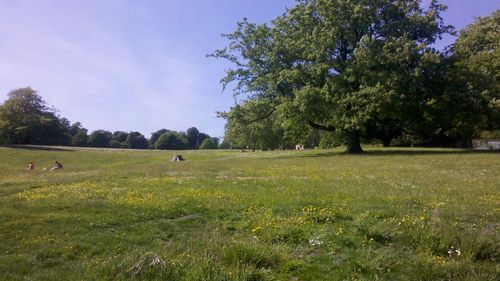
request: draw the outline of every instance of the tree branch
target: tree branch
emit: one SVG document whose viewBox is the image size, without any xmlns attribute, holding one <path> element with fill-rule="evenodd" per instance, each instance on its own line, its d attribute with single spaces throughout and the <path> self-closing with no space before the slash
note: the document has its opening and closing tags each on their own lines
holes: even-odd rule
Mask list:
<svg viewBox="0 0 500 281">
<path fill-rule="evenodd" d="M 316 129 L 324 131 L 328 131 L 332 132 L 336 130 L 336 128 L 332 126 L 326 126 L 315 123 L 313 121 L 309 120 L 307 120 L 307 124 L 313 128 Z"/>
<path fill-rule="evenodd" d="M 267 118 L 273 114 L 276 110 L 276 108 L 274 108 L 270 110 L 271 111 L 267 113 L 263 116 L 257 117 L 257 118 L 244 123 L 248 125 L 249 124 L 254 123 L 258 121 L 263 120 Z"/>
</svg>

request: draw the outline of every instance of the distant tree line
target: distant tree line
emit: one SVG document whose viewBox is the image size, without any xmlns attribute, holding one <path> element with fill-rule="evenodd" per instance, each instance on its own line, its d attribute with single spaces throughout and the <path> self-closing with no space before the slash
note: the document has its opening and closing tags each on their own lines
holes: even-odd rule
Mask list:
<svg viewBox="0 0 500 281">
<path fill-rule="evenodd" d="M 149 140 L 139 132 L 133 132 L 97 130 L 90 132 L 79 122 L 71 124 L 68 119 L 60 117 L 55 109 L 49 106 L 35 90 L 28 87 L 13 90 L 8 93 L 8 98 L 0 107 L 0 144 L 7 144 L 54 145 L 88 147 L 111 148 L 150 149 L 166 149 L 170 150 L 189 149 L 215 149 L 219 147 L 219 139 L 200 132 L 196 127 L 191 127 L 184 132 L 162 129 L 152 133 Z"/>
<path fill-rule="evenodd" d="M 455 43 L 441 52 L 432 46 L 445 34 L 455 34 L 454 28 L 444 23 L 442 14 L 447 8 L 438 1 L 431 1 L 425 9 L 420 0 L 392 1 L 337 0 L 296 1 L 296 5 L 269 23 L 255 24 L 245 19 L 238 24 L 235 32 L 223 36 L 229 41 L 226 47 L 215 51 L 210 56 L 230 61 L 232 67 L 221 80 L 224 88 L 231 84 L 239 102 L 226 112 L 220 112 L 218 116 L 226 119 L 225 145 L 266 149 L 287 148 L 299 143 L 309 146 L 329 146 L 346 145 L 349 153 L 363 152 L 360 143 L 376 141 L 384 145 L 467 146 L 471 138 L 500 130 L 500 10 L 481 18 L 461 31 Z"/>
</svg>

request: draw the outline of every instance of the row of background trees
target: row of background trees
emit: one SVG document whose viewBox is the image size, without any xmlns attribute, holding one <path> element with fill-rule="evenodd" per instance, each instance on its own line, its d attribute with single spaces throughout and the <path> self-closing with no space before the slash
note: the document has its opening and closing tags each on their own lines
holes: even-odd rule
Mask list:
<svg viewBox="0 0 500 281">
<path fill-rule="evenodd" d="M 324 146 L 347 145 L 347 152 L 362 152 L 360 142 L 378 141 L 384 144 L 412 144 L 432 146 L 467 146 L 472 138 L 478 137 L 484 132 L 498 132 L 500 125 L 500 10 L 496 11 L 489 16 L 481 18 L 461 31 L 455 43 L 441 52 L 432 47 L 444 34 L 456 34 L 452 26 L 445 24 L 441 15 L 447 7 L 434 0 L 425 9 L 419 0 L 369 0 L 298 0 L 297 4 L 269 23 L 255 24 L 245 19 L 239 23 L 235 32 L 223 36 L 229 41 L 227 47 L 215 51 L 211 56 L 229 61 L 233 66 L 222 80 L 223 88 L 233 84 L 234 95 L 240 99 L 228 112 L 219 112 L 219 116 L 227 120 L 224 140 L 235 145 L 266 149 L 285 148 L 300 143 L 310 146 Z"/>
<path fill-rule="evenodd" d="M 133 132 L 97 130 L 90 132 L 79 122 L 71 124 L 69 120 L 60 117 L 55 109 L 49 106 L 35 90 L 28 87 L 13 90 L 8 93 L 8 98 L 0 107 L 0 144 L 21 144 L 44 145 L 54 145 L 109 148 L 154 149 L 169 149 L 173 150 L 184 149 L 213 149 L 219 147 L 219 139 L 199 131 L 196 127 L 191 127 L 184 132 L 162 129 L 152 133 L 149 140 L 139 132 Z"/>
</svg>

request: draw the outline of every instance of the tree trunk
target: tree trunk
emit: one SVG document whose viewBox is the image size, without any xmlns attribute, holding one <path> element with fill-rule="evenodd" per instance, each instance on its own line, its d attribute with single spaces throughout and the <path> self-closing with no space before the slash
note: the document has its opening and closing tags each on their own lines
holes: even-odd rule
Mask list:
<svg viewBox="0 0 500 281">
<path fill-rule="evenodd" d="M 362 153 L 363 151 L 360 144 L 360 140 L 359 133 L 357 130 L 352 130 L 354 131 L 347 132 L 346 138 L 347 142 L 347 147 L 345 151 L 345 153 L 351 154 L 356 153 Z"/>
</svg>

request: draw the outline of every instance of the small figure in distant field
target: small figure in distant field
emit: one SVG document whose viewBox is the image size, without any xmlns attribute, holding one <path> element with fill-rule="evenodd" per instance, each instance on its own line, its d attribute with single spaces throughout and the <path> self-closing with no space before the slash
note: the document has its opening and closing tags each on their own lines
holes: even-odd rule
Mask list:
<svg viewBox="0 0 500 281">
<path fill-rule="evenodd" d="M 35 166 L 34 166 L 33 162 L 30 162 L 27 167 L 27 168 L 25 169 L 29 171 L 34 170 Z"/>
<path fill-rule="evenodd" d="M 171 162 L 177 162 L 186 160 L 181 156 L 183 155 L 174 155 L 174 156 L 171 160 Z"/>
<path fill-rule="evenodd" d="M 55 162 L 54 168 L 53 166 L 50 170 L 55 170 L 62 169 L 63 167 L 63 166 L 60 162 L 56 161 Z"/>
</svg>

